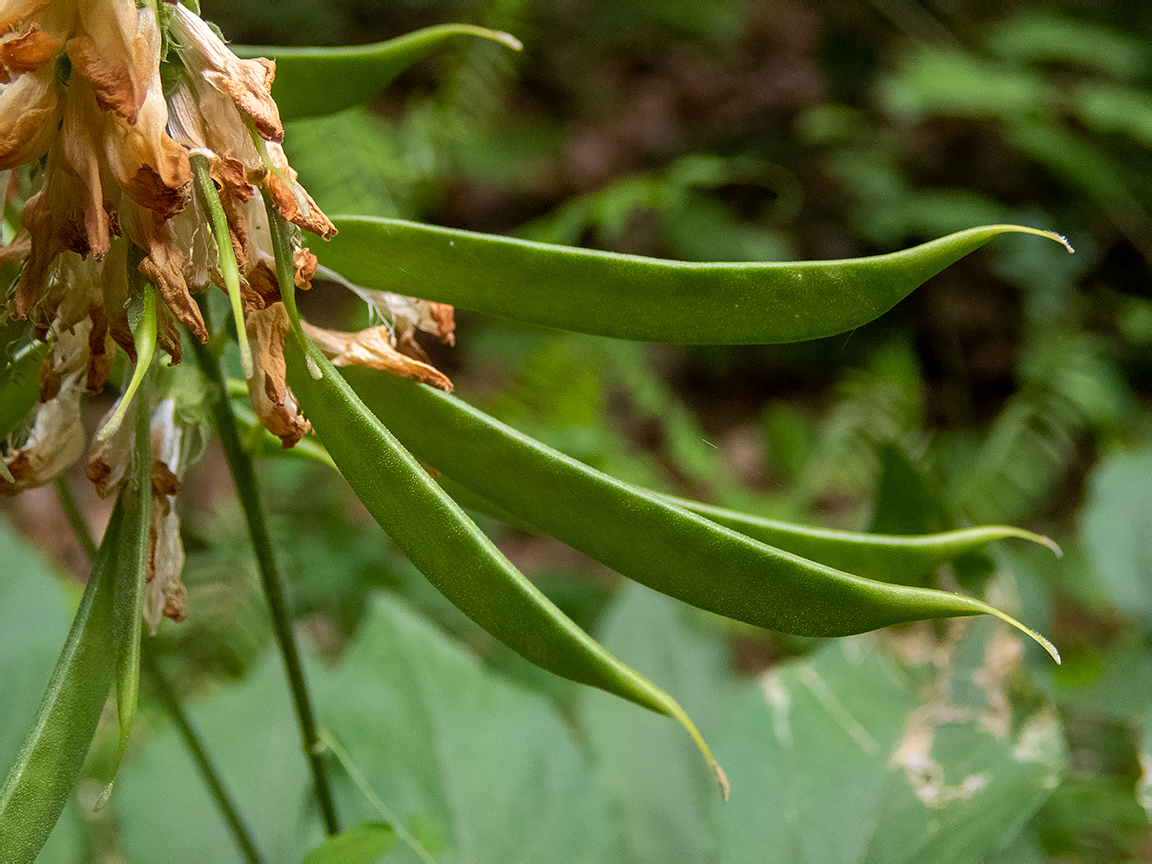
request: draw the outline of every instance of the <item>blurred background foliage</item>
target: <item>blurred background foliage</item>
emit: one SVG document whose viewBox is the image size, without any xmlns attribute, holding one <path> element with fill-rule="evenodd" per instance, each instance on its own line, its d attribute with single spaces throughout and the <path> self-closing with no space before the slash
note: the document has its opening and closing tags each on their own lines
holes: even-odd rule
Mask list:
<svg viewBox="0 0 1152 864">
<path fill-rule="evenodd" d="M 509 30 L 526 43 L 522 55 L 482 41 L 461 42 L 407 72 L 370 108 L 290 124 L 285 146 L 304 183 L 327 212 L 387 215 L 548 241 L 688 260 L 773 260 L 862 256 L 892 250 L 977 224 L 1015 221 L 1067 234 L 1077 254 L 1025 237 L 1006 237 L 942 273 L 874 325 L 813 344 L 714 348 L 638 345 L 526 328 L 459 312 L 459 347 L 426 346 L 466 400 L 564 452 L 629 481 L 774 518 L 903 534 L 1005 520 L 1050 534 L 1065 548 L 1063 560 L 1009 543 L 925 579 L 989 593 L 1055 640 L 1066 660 L 1058 669 L 989 622 L 912 626 L 830 645 L 733 626 L 638 589 L 561 545 L 478 515 L 506 553 L 575 619 L 681 700 L 713 742 L 733 781 L 733 801 L 722 809 L 672 725 L 537 671 L 475 629 L 394 552 L 335 475 L 302 459 L 261 464 L 278 547 L 312 648 L 321 717 L 401 821 L 441 861 L 512 861 L 635 861 L 945 861 L 1149 861 L 1152 746 L 1152 361 L 1152 6 L 1138 0 L 879 0 L 809 4 L 793 0 L 285 0 L 202 0 L 203 13 L 237 43 L 357 44 L 452 20 Z M 240 515 L 218 453 L 210 451 L 184 495 L 190 618 L 150 643 L 180 685 L 273 860 L 290 860 L 318 836 Z M 107 810 L 68 810 L 42 860 L 231 860 L 235 853 L 161 713 L 156 708 Z M 46 548 L 57 569 L 85 572 L 48 494 L 6 505 L 10 521 Z M 320 283 L 302 303 L 309 317 L 348 328 L 367 321 L 348 293 Z M 29 583 L 26 614 L 0 633 L 49 633 L 67 606 Z M 339 775 L 345 819 L 372 818 L 347 775 Z M 106 513 L 77 479 L 96 525 Z M 32 662 L 0 672 L 25 681 Z M 207 837 L 173 853 L 172 838 Z M 112 735 L 92 758 L 110 758 Z"/>
</svg>

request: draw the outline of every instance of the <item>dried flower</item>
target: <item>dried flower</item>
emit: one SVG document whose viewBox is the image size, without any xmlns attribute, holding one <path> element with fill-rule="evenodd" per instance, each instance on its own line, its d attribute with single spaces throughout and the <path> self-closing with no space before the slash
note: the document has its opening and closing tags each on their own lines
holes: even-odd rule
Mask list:
<svg viewBox="0 0 1152 864">
<path fill-rule="evenodd" d="M 99 430 L 87 472 L 103 496 L 118 490 L 129 464 L 133 438 L 118 426 L 132 403 L 134 388 L 156 348 L 177 364 L 182 357 L 180 326 L 205 343 L 210 335 L 195 296 L 215 285 L 233 295 L 252 403 L 261 422 L 289 448 L 310 430 L 286 382 L 282 347 L 290 329 L 279 286 L 266 205 L 288 223 L 328 239 L 336 228 L 300 184 L 281 147 L 284 131 L 270 91 L 276 68 L 271 61 L 238 59 L 205 22 L 182 4 L 129 0 L 0 0 L 0 188 L 28 189 L 17 236 L 0 249 L 0 266 L 21 265 L 0 320 L 27 319 L 33 337 L 50 343 L 41 373 L 40 401 L 5 453 L 0 495 L 46 483 L 83 455 L 86 445 L 79 407 L 83 392 L 99 393 L 110 376 L 117 345 L 141 368 Z M 313 331 L 339 363 L 363 363 L 450 389 L 448 379 L 431 367 L 412 335 L 417 328 L 452 342 L 452 308 L 388 295 L 389 326 L 354 335 Z M 184 606 L 179 574 L 183 559 L 172 498 L 179 486 L 181 435 L 168 401 L 161 401 L 153 414 L 154 498 L 148 620 L 153 630 L 160 614 L 179 619 Z M 294 286 L 307 290 L 318 263 L 295 235 L 292 258 Z M 208 183 L 197 192 L 196 159 L 207 165 Z"/>
</svg>

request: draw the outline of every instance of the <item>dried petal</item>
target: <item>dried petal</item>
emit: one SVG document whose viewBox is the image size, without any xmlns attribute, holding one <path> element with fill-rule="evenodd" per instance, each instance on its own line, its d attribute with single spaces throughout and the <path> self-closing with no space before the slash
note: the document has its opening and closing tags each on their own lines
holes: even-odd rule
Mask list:
<svg viewBox="0 0 1152 864">
<path fill-rule="evenodd" d="M 33 22 L 25 32 L 0 40 L 0 63 L 11 73 L 22 73 L 35 71 L 52 59 L 62 46 L 62 40 L 53 34 L 43 30 L 37 22 Z"/>
<path fill-rule="evenodd" d="M 209 335 L 199 308 L 193 298 L 187 275 L 189 264 L 185 251 L 174 242 L 167 223 L 157 223 L 150 220 L 144 220 L 131 226 L 129 230 L 135 242 L 148 252 L 138 268 L 159 290 L 169 310 L 203 342 L 207 342 Z"/>
<path fill-rule="evenodd" d="M 64 471 L 83 455 L 85 447 L 85 434 L 80 413 L 81 373 L 74 373 L 63 381 L 57 395 L 37 408 L 33 426 L 24 444 L 6 456 L 4 461 L 15 483 L 0 478 L 0 495 L 13 495 L 26 489 L 46 484 Z"/>
<path fill-rule="evenodd" d="M 319 265 L 317 257 L 306 248 L 302 247 L 293 251 L 294 275 L 295 287 L 301 290 L 309 290 L 311 286 L 311 281 L 314 276 Z"/>
<path fill-rule="evenodd" d="M 266 59 L 242 60 L 235 56 L 203 20 L 187 9 L 177 4 L 174 29 L 182 46 L 181 55 L 193 73 L 207 82 L 220 93 L 228 95 L 238 110 L 252 119 L 257 131 L 265 140 L 279 142 L 283 140 L 283 130 L 277 106 L 271 96 L 270 90 L 275 74 L 275 64 Z"/>
<path fill-rule="evenodd" d="M 112 434 L 94 444 L 85 472 L 87 478 L 95 485 L 97 493 L 101 498 L 107 498 L 116 493 L 125 481 L 135 450 L 135 423 L 125 422 L 119 425 Z M 101 420 L 97 428 L 102 428 L 115 413 L 122 400 L 118 398 Z"/>
<path fill-rule="evenodd" d="M 101 258 L 107 254 L 111 238 L 111 219 L 101 182 L 100 155 L 97 139 L 100 122 L 94 94 L 86 83 L 79 79 L 68 88 L 63 123 L 57 143 L 59 158 L 58 165 L 71 175 L 73 189 L 70 204 L 81 209 L 83 229 L 77 229 L 84 237 L 82 245 L 86 250 L 75 250 Z"/>
<path fill-rule="evenodd" d="M 339 332 L 322 329 L 303 322 L 306 334 L 313 338 L 324 353 L 337 366 L 359 365 L 387 372 L 396 376 L 419 381 L 447 392 L 452 390 L 451 381 L 442 373 L 430 365 L 403 355 L 392 346 L 388 329 L 384 326 L 372 327 L 356 333 Z"/>
<path fill-rule="evenodd" d="M 286 367 L 283 351 L 284 340 L 290 331 L 289 318 L 282 302 L 276 302 L 261 310 L 250 312 L 247 317 L 247 331 L 253 346 L 253 376 L 247 384 L 255 411 L 265 428 L 281 439 L 285 449 L 294 446 L 311 427 L 299 413 L 295 399 L 286 384 Z"/>
<path fill-rule="evenodd" d="M 138 77 L 148 85 L 131 121 L 117 115 L 108 119 L 105 137 L 105 147 L 109 168 L 119 184 L 137 204 L 156 212 L 157 218 L 166 219 L 183 209 L 191 198 L 191 174 L 187 151 L 167 134 L 168 111 L 159 74 L 161 38 L 155 14 L 141 14 L 138 34 L 135 39 L 141 62 Z"/>
<path fill-rule="evenodd" d="M 155 13 L 149 9 L 137 10 L 134 0 L 80 0 L 78 35 L 68 40 L 65 47 L 73 68 L 91 84 L 101 109 L 115 113 L 129 123 L 135 123 L 148 91 L 149 83 L 148 65 L 151 53 L 147 34 L 140 32 L 142 23 L 156 21 Z"/>
<path fill-rule="evenodd" d="M 284 219 L 324 238 L 329 239 L 336 234 L 336 228 L 311 197 L 296 180 L 296 172 L 290 167 L 282 149 L 277 144 L 268 144 L 268 151 L 273 165 L 278 171 L 270 171 L 265 178 L 264 187 L 272 197 L 276 209 Z"/>
<path fill-rule="evenodd" d="M 8 31 L 16 24 L 29 18 L 45 8 L 52 0 L 0 0 L 0 33 Z"/>
<path fill-rule="evenodd" d="M 46 153 L 58 126 L 63 107 L 59 99 L 54 70 L 49 64 L 37 71 L 21 75 L 0 91 L 0 170 L 6 170 L 39 158 Z"/>
</svg>

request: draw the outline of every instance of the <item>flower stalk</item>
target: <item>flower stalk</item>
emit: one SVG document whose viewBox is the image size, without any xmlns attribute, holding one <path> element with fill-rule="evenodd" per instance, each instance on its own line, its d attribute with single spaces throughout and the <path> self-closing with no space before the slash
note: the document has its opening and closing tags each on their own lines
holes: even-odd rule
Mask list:
<svg viewBox="0 0 1152 864">
<path fill-rule="evenodd" d="M 302 738 L 302 746 L 312 774 L 315 794 L 320 807 L 326 831 L 331 836 L 340 832 L 327 763 L 297 642 L 283 579 L 274 555 L 252 460 L 243 446 L 227 394 L 226 382 L 218 359 L 196 340 L 191 340 L 198 365 L 209 384 L 211 411 L 246 520 L 261 579 L 262 587 L 268 603 L 275 636 L 284 664 Z"/>
</svg>

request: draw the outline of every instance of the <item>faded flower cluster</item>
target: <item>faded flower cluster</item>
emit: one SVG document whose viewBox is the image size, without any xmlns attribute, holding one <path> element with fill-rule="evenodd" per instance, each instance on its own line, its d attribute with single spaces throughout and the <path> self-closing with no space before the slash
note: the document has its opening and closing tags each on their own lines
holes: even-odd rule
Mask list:
<svg viewBox="0 0 1152 864">
<path fill-rule="evenodd" d="M 209 332 L 194 295 L 215 285 L 227 291 L 231 270 L 251 354 L 245 365 L 250 396 L 259 420 L 288 447 L 310 431 L 286 383 L 283 344 L 290 327 L 278 280 L 269 219 L 281 219 L 327 239 L 336 229 L 299 183 L 281 148 L 284 132 L 271 91 L 276 67 L 269 59 L 238 59 L 212 28 L 182 4 L 148 0 L 0 0 L 0 183 L 6 207 L 23 205 L 17 230 L 0 249 L 0 268 L 16 274 L 0 308 L 0 323 L 27 320 L 33 341 L 49 345 L 40 370 L 39 403 L 4 448 L 0 495 L 47 483 L 89 450 L 80 415 L 81 395 L 99 393 L 108 381 L 118 346 L 134 362 L 148 363 L 140 344 L 142 295 L 154 291 L 154 346 L 174 364 L 181 360 L 181 327 L 194 339 L 208 341 Z M 449 389 L 449 380 L 431 366 L 411 335 L 420 328 L 452 341 L 452 307 L 364 291 L 386 323 L 357 334 L 307 329 L 336 363 L 369 365 Z M 189 455 L 169 399 L 145 408 L 152 412 L 153 550 L 146 615 L 153 630 L 161 613 L 178 620 L 183 613 L 178 526 L 171 503 Z M 132 460 L 131 438 L 110 423 L 89 453 L 88 475 L 102 495 L 116 494 Z M 318 262 L 296 239 L 291 260 L 296 288 L 308 288 Z M 195 190 L 196 159 L 207 165 L 215 200 Z M 223 208 L 228 249 L 220 250 L 223 234 L 213 232 L 212 207 Z"/>
</svg>

